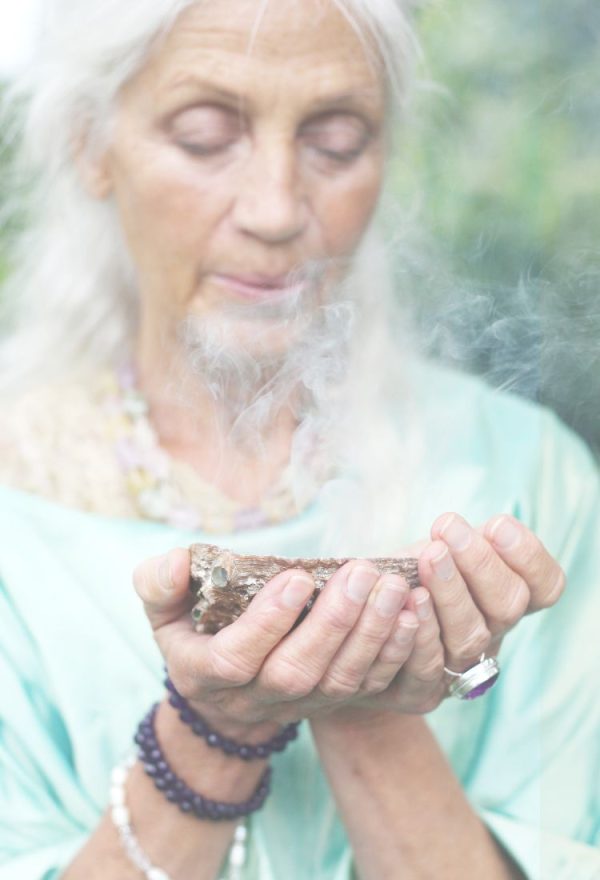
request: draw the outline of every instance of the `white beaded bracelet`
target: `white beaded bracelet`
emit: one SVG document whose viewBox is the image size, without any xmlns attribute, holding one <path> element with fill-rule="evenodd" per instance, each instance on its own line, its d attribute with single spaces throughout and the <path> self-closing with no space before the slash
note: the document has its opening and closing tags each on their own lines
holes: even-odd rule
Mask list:
<svg viewBox="0 0 600 880">
<path fill-rule="evenodd" d="M 125 785 L 130 771 L 136 762 L 136 755 L 131 755 L 113 770 L 111 774 L 110 801 L 110 814 L 124 850 L 130 861 L 143 873 L 146 880 L 170 880 L 169 874 L 155 866 L 141 848 L 130 822 L 130 813 L 126 803 Z M 227 868 L 227 877 L 219 880 L 242 880 L 243 869 L 246 859 L 246 846 L 247 830 L 245 821 L 241 821 L 236 828 L 233 843 L 230 849 Z"/>
</svg>

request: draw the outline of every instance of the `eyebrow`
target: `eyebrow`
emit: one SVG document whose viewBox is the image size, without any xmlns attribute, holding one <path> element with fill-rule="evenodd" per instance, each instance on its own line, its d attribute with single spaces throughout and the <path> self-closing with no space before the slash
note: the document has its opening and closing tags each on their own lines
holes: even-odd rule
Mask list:
<svg viewBox="0 0 600 880">
<path fill-rule="evenodd" d="M 233 104 L 248 103 L 247 95 L 236 93 L 212 81 L 193 75 L 186 75 L 170 82 L 166 87 L 171 91 L 183 90 L 192 87 L 213 95 Z M 311 112 L 318 113 L 330 108 L 349 108 L 355 105 L 357 101 L 362 102 L 379 98 L 381 93 L 375 86 L 365 87 L 354 91 L 322 96 L 315 101 L 311 108 Z"/>
<path fill-rule="evenodd" d="M 203 90 L 214 94 L 231 101 L 239 100 L 240 96 L 208 80 L 191 75 L 187 75 L 184 77 L 179 77 L 167 84 L 168 91 L 179 91 L 190 87 L 199 88 Z"/>
</svg>

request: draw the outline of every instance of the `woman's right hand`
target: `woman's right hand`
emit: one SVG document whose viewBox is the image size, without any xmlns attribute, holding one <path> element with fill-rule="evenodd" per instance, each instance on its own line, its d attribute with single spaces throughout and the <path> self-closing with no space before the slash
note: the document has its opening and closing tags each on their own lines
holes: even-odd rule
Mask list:
<svg viewBox="0 0 600 880">
<path fill-rule="evenodd" d="M 400 576 L 380 575 L 367 560 L 353 560 L 342 567 L 330 578 L 307 617 L 291 632 L 292 626 L 315 589 L 313 579 L 302 570 L 286 570 L 268 582 L 236 621 L 213 636 L 196 633 L 192 625 L 189 587 L 190 551 L 178 548 L 163 557 L 149 559 L 138 566 L 134 573 L 134 586 L 143 603 L 157 643 L 177 690 L 214 726 L 233 735 L 235 728 L 272 722 L 282 724 L 333 709 L 364 696 L 384 691 L 412 652 L 418 621 L 414 612 L 405 608 L 409 593 L 408 584 Z"/>
</svg>

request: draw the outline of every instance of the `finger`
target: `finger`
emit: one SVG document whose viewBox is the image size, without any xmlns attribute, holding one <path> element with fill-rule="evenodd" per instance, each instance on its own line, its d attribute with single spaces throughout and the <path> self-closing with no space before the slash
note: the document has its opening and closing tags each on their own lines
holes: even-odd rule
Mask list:
<svg viewBox="0 0 600 880">
<path fill-rule="evenodd" d="M 428 590 L 423 587 L 418 587 L 411 591 L 409 602 L 410 607 L 415 613 L 419 623 L 413 650 L 402 671 L 410 678 L 414 678 L 419 684 L 432 682 L 443 675 L 444 655 L 439 625 L 432 600 Z"/>
<path fill-rule="evenodd" d="M 189 582 L 190 576 L 190 557 L 189 550 L 182 548 L 174 548 L 165 555 L 151 558 L 139 564 L 133 572 L 133 585 L 138 595 L 144 604 L 144 609 L 154 631 L 181 618 L 190 608 Z M 191 629 L 191 621 L 188 616 L 185 626 Z"/>
<path fill-rule="evenodd" d="M 444 677 L 444 651 L 441 640 L 439 627 L 431 598 L 427 590 L 421 586 L 412 590 L 407 603 L 411 610 L 415 611 L 419 622 L 412 651 L 396 678 L 398 692 L 400 696 L 399 709 L 405 704 L 409 712 L 417 711 L 426 712 L 436 707 L 446 689 Z"/>
<path fill-rule="evenodd" d="M 436 521 L 432 528 L 432 537 L 445 543 L 466 583 L 474 601 L 484 616 L 491 634 L 495 637 L 506 632 L 518 622 L 527 609 L 530 601 L 530 594 L 527 582 L 503 561 L 487 539 L 475 530 L 458 514 L 446 514 Z"/>
<path fill-rule="evenodd" d="M 198 680 L 201 675 L 204 694 L 211 690 L 245 685 L 254 679 L 268 654 L 290 630 L 314 591 L 314 581 L 307 573 L 294 569 L 282 572 L 268 582 L 239 618 L 206 641 L 194 640 L 188 640 L 185 645 L 187 652 L 185 660 L 189 676 Z"/>
<path fill-rule="evenodd" d="M 171 676 L 179 692 L 189 700 L 204 700 L 216 691 L 245 685 L 252 681 L 266 656 L 291 628 L 314 591 L 314 580 L 304 572 L 294 569 L 282 572 L 268 582 L 254 598 L 241 616 L 214 635 L 201 634 L 189 629 L 184 633 L 178 632 L 176 639 L 168 626 L 158 631 L 156 635 Z"/>
<path fill-rule="evenodd" d="M 337 699 L 356 694 L 376 659 L 393 628 L 399 613 L 407 598 L 409 587 L 405 579 L 397 575 L 383 575 L 377 581 L 357 622 L 334 656 L 319 683 L 318 688 L 325 696 Z"/>
<path fill-rule="evenodd" d="M 297 699 L 308 695 L 317 687 L 336 653 L 358 620 L 369 595 L 379 577 L 379 573 L 375 567 L 364 561 L 352 561 L 341 567 L 329 580 L 319 595 L 310 613 L 302 622 L 268 657 L 257 679 L 257 685 L 274 700 Z"/>
<path fill-rule="evenodd" d="M 398 616 L 393 629 L 383 646 L 378 656 L 363 680 L 361 690 L 367 693 L 380 693 L 388 687 L 410 656 L 416 636 L 419 624 L 415 613 L 408 610 L 401 610 Z"/>
<path fill-rule="evenodd" d="M 527 610 L 531 612 L 552 606 L 557 602 L 564 591 L 566 583 L 565 573 L 559 564 L 550 554 L 536 535 L 514 517 L 507 515 L 501 515 L 493 518 L 485 524 L 483 534 L 508 566 L 518 574 L 528 586 L 530 596 Z"/>
<path fill-rule="evenodd" d="M 155 639 L 169 669 L 171 670 L 170 656 L 172 647 L 176 646 L 180 651 L 192 644 L 197 651 L 205 642 L 207 637 L 202 638 L 194 632 L 190 611 L 192 600 L 189 592 L 190 570 L 190 554 L 187 548 L 174 548 L 165 555 L 151 558 L 139 564 L 133 572 L 133 580 L 134 588 L 144 604 L 144 609 L 153 630 Z M 178 676 L 176 663 L 175 669 L 176 685 L 182 688 L 184 683 Z"/>
<path fill-rule="evenodd" d="M 445 651 L 445 665 L 454 671 L 464 671 L 476 663 L 482 654 L 489 648 L 492 636 L 484 617 L 472 596 L 445 543 L 441 541 L 434 541 L 424 550 L 419 559 L 419 578 L 422 585 L 428 589 L 432 597 Z"/>
</svg>

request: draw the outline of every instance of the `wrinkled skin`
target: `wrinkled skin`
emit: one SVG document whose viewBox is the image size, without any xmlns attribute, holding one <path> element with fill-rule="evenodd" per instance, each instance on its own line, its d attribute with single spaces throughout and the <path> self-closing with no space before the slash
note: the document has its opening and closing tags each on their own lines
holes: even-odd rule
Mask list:
<svg viewBox="0 0 600 880">
<path fill-rule="evenodd" d="M 145 561 L 135 572 L 134 581 L 175 684 L 183 695 L 219 725 L 268 721 L 283 723 L 334 709 L 351 717 L 367 709 L 421 714 L 434 710 L 448 693 L 445 666 L 458 672 L 472 666 L 484 651 L 489 657 L 497 654 L 504 636 L 524 615 L 550 606 L 558 600 L 566 584 L 562 570 L 531 531 L 510 516 L 495 517 L 479 529 L 472 529 L 458 514 L 445 514 L 431 528 L 431 540 L 423 541 L 418 563 L 423 586 L 409 593 L 407 584 L 398 576 L 381 576 L 361 560 L 349 562 L 329 580 L 311 612 L 293 632 L 288 631 L 314 588 L 313 580 L 301 571 L 281 573 L 267 584 L 237 621 L 213 636 L 196 634 L 189 615 L 189 551 L 177 548 L 166 557 Z M 385 585 L 393 592 L 385 614 L 377 611 Z M 293 608 L 284 599 L 292 578 L 298 602 Z M 349 587 L 358 568 L 361 597 Z"/>
<path fill-rule="evenodd" d="M 331 273 L 357 248 L 378 200 L 385 160 L 385 92 L 355 33 L 332 5 L 312 2 L 270 4 L 249 53 L 256 4 L 247 0 L 224 0 L 218 4 L 192 6 L 182 14 L 164 43 L 122 91 L 110 146 L 84 170 L 90 194 L 115 201 L 138 276 L 141 304 L 138 356 L 143 375 L 157 365 L 172 328 L 189 314 L 209 320 L 226 304 L 235 305 L 236 294 L 217 281 L 221 273 L 285 273 L 312 259 L 331 258 Z M 361 562 L 351 562 L 332 577 L 307 618 L 292 633 L 288 632 L 314 586 L 302 572 L 290 586 L 290 573 L 281 574 L 266 586 L 240 619 L 215 636 L 198 636 L 189 619 L 189 553 L 174 549 L 165 561 L 149 560 L 138 567 L 134 579 L 169 671 L 180 692 L 224 727 L 261 721 L 279 723 L 335 709 L 349 714 L 375 708 L 410 713 L 431 712 L 447 693 L 445 666 L 460 672 L 476 662 L 481 653 L 496 654 L 504 635 L 526 614 L 556 603 L 564 587 L 564 574 L 533 534 L 508 516 L 497 516 L 476 530 L 455 514 L 443 514 L 417 549 L 422 587 L 410 593 L 400 578 L 382 577 Z M 252 342 L 253 324 L 240 320 L 230 344 Z M 274 349 L 289 343 L 281 332 L 270 341 Z M 295 605 L 284 602 L 286 588 L 298 592 Z"/>
</svg>

